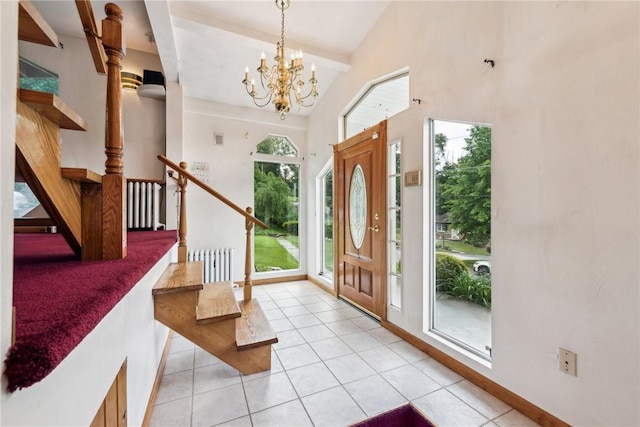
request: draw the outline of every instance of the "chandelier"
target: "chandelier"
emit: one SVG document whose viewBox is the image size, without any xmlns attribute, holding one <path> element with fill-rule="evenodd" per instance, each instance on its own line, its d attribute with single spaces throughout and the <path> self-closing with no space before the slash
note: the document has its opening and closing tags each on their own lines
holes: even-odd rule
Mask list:
<svg viewBox="0 0 640 427">
<path fill-rule="evenodd" d="M 246 68 L 243 83 L 247 91 L 257 106 L 263 107 L 272 102 L 275 107 L 275 111 L 280 114 L 281 121 L 285 119 L 286 114 L 290 111 L 293 99 L 299 107 L 309 107 L 313 105 L 318 94 L 317 89 L 317 81 L 315 77 L 315 65 L 311 69 L 311 76 L 308 82 L 311 86 L 310 90 L 305 95 L 303 90 L 305 85 L 302 75 L 304 68 L 302 50 L 292 52 L 290 62 L 285 57 L 284 23 L 285 17 L 284 11 L 290 6 L 290 0 L 275 0 L 276 5 L 281 11 L 281 40 L 277 42 L 275 63 L 272 67 L 267 66 L 265 54 L 261 55 L 260 65 L 257 69 L 260 75 L 260 83 L 264 93 L 259 95 L 256 91 L 256 83 L 254 78 L 249 79 L 249 68 Z"/>
</svg>

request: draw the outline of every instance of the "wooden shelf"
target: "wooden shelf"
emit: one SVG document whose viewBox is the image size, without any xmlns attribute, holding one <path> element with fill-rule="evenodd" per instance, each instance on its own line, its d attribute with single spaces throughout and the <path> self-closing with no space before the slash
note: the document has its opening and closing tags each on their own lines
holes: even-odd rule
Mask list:
<svg viewBox="0 0 640 427">
<path fill-rule="evenodd" d="M 19 15 L 18 36 L 19 40 L 31 42 L 54 47 L 58 47 L 58 38 L 54 31 L 47 23 L 30 1 L 26 0 L 19 0 Z"/>
<path fill-rule="evenodd" d="M 40 92 L 24 89 L 19 89 L 19 97 L 20 101 L 39 113 L 46 118 L 63 129 L 78 130 L 86 131 L 86 123 L 84 119 L 74 111 L 56 95 L 51 93 Z"/>
<path fill-rule="evenodd" d="M 87 169 L 77 168 L 61 168 L 61 174 L 63 178 L 69 179 L 78 182 L 84 183 L 101 184 L 102 182 L 102 175 L 95 172 Z"/>
</svg>

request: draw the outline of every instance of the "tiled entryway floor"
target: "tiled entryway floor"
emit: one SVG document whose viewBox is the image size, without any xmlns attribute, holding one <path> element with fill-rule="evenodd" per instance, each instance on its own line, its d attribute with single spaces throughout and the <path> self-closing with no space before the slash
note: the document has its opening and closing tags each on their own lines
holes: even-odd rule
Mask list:
<svg viewBox="0 0 640 427">
<path fill-rule="evenodd" d="M 274 285 L 254 286 L 252 295 L 259 300 L 278 335 L 279 343 L 273 346 L 271 371 L 245 376 L 175 333 L 171 339 L 170 350 L 150 422 L 150 426 L 345 426 L 411 401 L 440 426 L 536 426 L 532 421 L 429 357 L 344 302 L 339 300 L 307 281 L 299 281 Z"/>
</svg>

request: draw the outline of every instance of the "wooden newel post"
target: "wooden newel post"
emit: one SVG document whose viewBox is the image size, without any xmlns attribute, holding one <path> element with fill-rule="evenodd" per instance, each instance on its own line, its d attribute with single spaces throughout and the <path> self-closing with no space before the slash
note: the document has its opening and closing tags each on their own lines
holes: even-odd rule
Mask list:
<svg viewBox="0 0 640 427">
<path fill-rule="evenodd" d="M 187 227 L 186 194 L 186 189 L 188 181 L 185 175 L 179 173 L 177 181 L 180 196 L 179 229 L 178 262 L 187 262 L 187 247 L 186 243 L 187 239 Z M 187 162 L 181 162 L 179 166 L 183 169 L 187 169 Z"/>
<path fill-rule="evenodd" d="M 102 41 L 107 57 L 107 85 L 105 143 L 105 151 L 107 158 L 105 165 L 105 175 L 102 181 L 102 212 L 103 232 L 102 259 L 117 259 L 126 257 L 127 252 L 126 225 L 126 180 L 123 174 L 123 140 L 121 70 L 121 61 L 124 56 L 124 49 L 122 35 L 122 26 L 123 14 L 121 8 L 111 2 L 104 7 L 107 18 L 102 20 Z"/>
<path fill-rule="evenodd" d="M 246 225 L 245 224 L 246 232 L 246 241 L 245 264 L 244 294 L 244 300 L 247 301 L 252 299 L 252 284 L 251 280 L 252 264 L 252 259 L 251 255 L 252 251 L 251 238 L 251 231 L 253 227 L 253 222 L 248 219 L 245 219 Z M 253 211 L 252 207 L 247 207 L 246 212 L 251 215 Z"/>
</svg>

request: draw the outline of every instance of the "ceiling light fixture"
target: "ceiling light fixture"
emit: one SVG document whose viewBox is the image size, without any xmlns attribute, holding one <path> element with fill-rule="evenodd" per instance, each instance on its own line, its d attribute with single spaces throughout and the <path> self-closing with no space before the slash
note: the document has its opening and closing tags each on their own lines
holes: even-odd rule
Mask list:
<svg viewBox="0 0 640 427">
<path fill-rule="evenodd" d="M 281 11 L 281 40 L 277 43 L 275 59 L 276 63 L 268 68 L 264 52 L 261 56 L 260 65 L 257 69 L 260 75 L 260 84 L 266 93 L 262 95 L 257 95 L 255 79 L 249 79 L 249 68 L 246 68 L 243 83 L 247 91 L 257 106 L 263 107 L 272 102 L 275 106 L 275 111 L 280 114 L 280 119 L 284 120 L 292 105 L 293 98 L 299 107 L 309 107 L 313 105 L 318 94 L 317 89 L 317 81 L 315 77 L 315 66 L 312 64 L 311 77 L 308 82 L 311 86 L 310 91 L 303 96 L 303 88 L 305 84 L 302 77 L 303 67 L 303 55 L 301 50 L 293 51 L 290 62 L 285 59 L 284 23 L 285 17 L 284 11 L 290 6 L 290 0 L 275 0 L 276 5 Z"/>
</svg>

